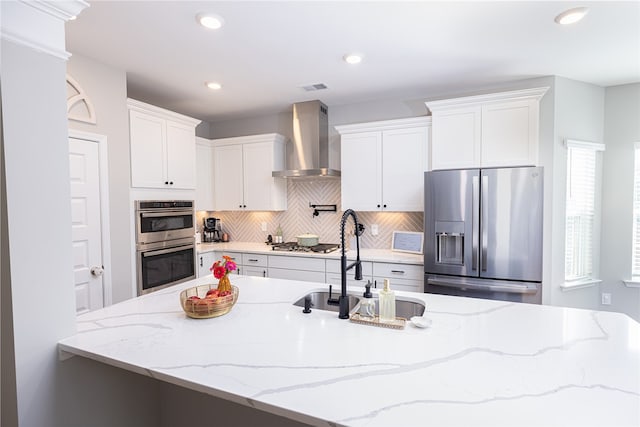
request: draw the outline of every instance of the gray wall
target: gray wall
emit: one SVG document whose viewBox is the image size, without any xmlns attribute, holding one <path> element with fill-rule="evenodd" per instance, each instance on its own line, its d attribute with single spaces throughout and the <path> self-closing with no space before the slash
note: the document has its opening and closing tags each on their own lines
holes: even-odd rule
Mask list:
<svg viewBox="0 0 640 427">
<path fill-rule="evenodd" d="M 564 78 L 557 77 L 555 95 L 555 135 L 553 144 L 554 164 L 552 231 L 552 259 L 551 298 L 554 305 L 593 309 L 598 307 L 599 289 L 597 285 L 590 287 L 564 291 L 559 287 L 564 281 L 565 215 L 566 195 L 567 151 L 564 140 L 569 139 L 602 143 L 604 135 L 604 88 L 597 86 Z M 599 268 L 598 259 L 599 245 L 596 237 L 594 252 L 594 278 L 599 276 Z"/>
<path fill-rule="evenodd" d="M 82 87 L 94 106 L 96 117 L 96 124 L 90 124 L 72 120 L 67 121 L 69 128 L 107 136 L 109 171 L 109 202 L 111 253 L 112 302 L 116 303 L 132 297 L 131 277 L 132 273 L 130 231 L 130 214 L 132 207 L 129 202 L 130 168 L 128 112 L 126 104 L 126 72 L 119 70 L 89 58 L 74 54 L 67 62 L 67 72 Z"/>
<path fill-rule="evenodd" d="M 606 151 L 604 155 L 603 192 L 603 220 L 601 246 L 601 290 L 612 294 L 612 306 L 599 305 L 599 309 L 623 312 L 640 322 L 640 288 L 627 288 L 621 280 L 631 278 L 631 258 L 632 236 L 633 196 L 634 144 L 640 141 L 640 83 L 606 88 L 605 98 L 604 141 L 606 145 Z"/>
</svg>

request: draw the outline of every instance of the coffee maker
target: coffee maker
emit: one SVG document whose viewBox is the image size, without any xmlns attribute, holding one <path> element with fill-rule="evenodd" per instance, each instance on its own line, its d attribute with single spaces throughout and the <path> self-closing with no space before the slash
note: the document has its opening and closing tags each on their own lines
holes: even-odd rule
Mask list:
<svg viewBox="0 0 640 427">
<path fill-rule="evenodd" d="M 221 241 L 220 230 L 220 219 L 212 217 L 208 217 L 203 219 L 203 242 L 217 242 Z"/>
</svg>

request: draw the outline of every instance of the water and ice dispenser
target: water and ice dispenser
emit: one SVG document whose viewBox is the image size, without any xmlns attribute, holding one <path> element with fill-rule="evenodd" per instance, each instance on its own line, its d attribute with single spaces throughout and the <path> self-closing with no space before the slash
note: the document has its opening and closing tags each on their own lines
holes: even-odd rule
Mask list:
<svg viewBox="0 0 640 427">
<path fill-rule="evenodd" d="M 464 221 L 435 221 L 436 252 L 436 264 L 460 265 L 464 265 Z"/>
</svg>

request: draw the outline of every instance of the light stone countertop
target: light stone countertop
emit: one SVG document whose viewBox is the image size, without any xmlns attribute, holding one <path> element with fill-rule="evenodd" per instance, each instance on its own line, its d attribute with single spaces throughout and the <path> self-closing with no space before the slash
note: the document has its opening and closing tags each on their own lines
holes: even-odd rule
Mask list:
<svg viewBox="0 0 640 427">
<path fill-rule="evenodd" d="M 202 243 L 197 245 L 197 253 L 203 253 L 217 251 L 227 251 L 249 253 L 255 253 L 271 255 L 307 257 L 317 257 L 325 259 L 340 259 L 341 255 L 341 249 L 328 253 L 303 252 L 291 251 L 274 251 L 271 246 L 264 243 L 248 242 L 228 242 L 226 243 Z M 395 251 L 384 249 L 360 249 L 360 257 L 362 261 L 369 261 L 408 264 L 423 265 L 424 260 L 423 255 Z M 349 250 L 345 253 L 349 259 L 355 259 L 356 254 L 356 250 Z"/>
<path fill-rule="evenodd" d="M 78 333 L 59 342 L 61 355 L 77 355 L 279 415 L 316 425 L 377 426 L 455 425 L 526 426 L 558 425 L 567 426 L 640 426 L 640 324 L 624 314 L 397 291 L 397 297 L 425 301 L 432 326 L 422 330 L 410 324 L 402 331 L 362 325 L 339 319 L 337 313 L 314 309 L 310 315 L 291 304 L 311 290 L 324 288 L 316 283 L 244 276 L 237 276 L 231 280 L 240 290 L 238 302 L 231 312 L 219 318 L 197 320 L 186 317 L 179 304 L 180 290 L 213 280 L 208 276 L 78 316 Z"/>
</svg>

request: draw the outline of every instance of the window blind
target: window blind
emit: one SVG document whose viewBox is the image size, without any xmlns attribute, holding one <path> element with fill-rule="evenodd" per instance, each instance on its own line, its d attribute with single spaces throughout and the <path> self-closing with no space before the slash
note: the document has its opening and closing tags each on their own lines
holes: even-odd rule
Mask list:
<svg viewBox="0 0 640 427">
<path fill-rule="evenodd" d="M 567 163 L 566 221 L 565 228 L 565 280 L 569 281 L 588 278 L 593 275 L 593 258 L 596 199 L 596 154 L 602 144 L 579 143 L 575 144 L 567 143 L 568 148 Z"/>
<path fill-rule="evenodd" d="M 636 277 L 640 275 L 640 143 L 636 143 L 635 150 L 634 186 L 633 211 L 633 232 L 632 239 L 633 237 L 632 266 L 632 276 Z"/>
</svg>

